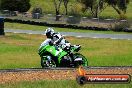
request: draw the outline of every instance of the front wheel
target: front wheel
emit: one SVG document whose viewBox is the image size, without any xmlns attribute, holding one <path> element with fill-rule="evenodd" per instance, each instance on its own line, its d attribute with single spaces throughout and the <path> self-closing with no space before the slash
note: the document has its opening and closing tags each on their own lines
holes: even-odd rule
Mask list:
<svg viewBox="0 0 132 88">
<path fill-rule="evenodd" d="M 56 67 L 56 64 L 54 60 L 49 61 L 46 57 L 45 58 L 41 58 L 41 64 L 42 68 L 47 67 Z"/>
<path fill-rule="evenodd" d="M 83 57 L 83 55 L 79 53 L 75 53 L 74 56 L 75 67 L 77 67 L 81 65 L 84 66 L 88 66 L 88 62 L 87 57 L 86 59 L 84 55 Z"/>
</svg>

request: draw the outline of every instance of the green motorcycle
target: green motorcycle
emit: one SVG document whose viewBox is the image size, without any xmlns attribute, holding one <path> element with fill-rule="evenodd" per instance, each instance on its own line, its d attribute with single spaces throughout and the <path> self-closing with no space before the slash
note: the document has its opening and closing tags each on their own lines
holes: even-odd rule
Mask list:
<svg viewBox="0 0 132 88">
<path fill-rule="evenodd" d="M 81 46 L 79 45 L 75 45 L 70 47 L 70 48 L 63 50 L 62 48 L 52 45 L 48 45 L 50 44 L 43 46 L 39 49 L 39 53 L 38 54 L 40 55 L 41 59 L 41 64 L 42 68 L 47 67 L 78 67 L 80 65 L 84 66 L 88 66 L 88 62 L 87 60 L 82 54 L 78 53 L 76 53 L 80 50 Z"/>
</svg>

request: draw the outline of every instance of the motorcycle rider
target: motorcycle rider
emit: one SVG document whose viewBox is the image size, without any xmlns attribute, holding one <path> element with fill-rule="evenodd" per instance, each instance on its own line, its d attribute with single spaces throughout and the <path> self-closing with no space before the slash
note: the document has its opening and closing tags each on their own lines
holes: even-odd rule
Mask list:
<svg viewBox="0 0 132 88">
<path fill-rule="evenodd" d="M 64 38 L 60 33 L 56 32 L 51 28 L 47 28 L 45 32 L 45 33 L 47 37 L 47 39 L 43 42 L 41 44 L 39 48 L 40 51 L 42 47 L 49 44 L 50 45 L 54 45 L 57 51 L 59 52 L 59 47 L 60 47 L 64 50 L 65 50 L 69 51 L 67 50 L 71 51 L 69 50 L 71 45 L 67 40 L 64 39 Z M 48 65 L 52 64 L 51 63 L 51 56 L 47 56 L 48 61 L 47 64 Z M 69 58 L 66 58 L 67 62 L 68 61 L 70 60 L 71 61 Z"/>
<path fill-rule="evenodd" d="M 61 47 L 63 50 L 67 50 L 70 49 L 71 44 L 59 33 L 54 31 L 53 28 L 47 28 L 45 32 L 45 33 L 47 37 L 47 38 L 40 46 L 40 48 L 45 45 L 47 44 L 54 45 L 56 46 L 56 49 L 59 49 L 57 47 Z"/>
</svg>

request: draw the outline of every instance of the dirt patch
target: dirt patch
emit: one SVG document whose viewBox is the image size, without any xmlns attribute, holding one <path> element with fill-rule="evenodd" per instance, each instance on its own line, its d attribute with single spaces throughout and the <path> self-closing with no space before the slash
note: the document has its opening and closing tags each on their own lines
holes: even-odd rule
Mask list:
<svg viewBox="0 0 132 88">
<path fill-rule="evenodd" d="M 9 83 L 23 81 L 28 81 L 43 80 L 59 80 L 66 79 L 64 80 L 68 79 L 75 80 L 78 73 L 78 70 L 44 70 L 40 71 L 29 71 L 13 72 L 0 72 L 0 84 Z M 87 72 L 87 74 L 128 74 L 132 75 L 132 68 L 121 68 L 117 69 L 118 68 L 114 69 L 92 69 L 86 70 Z"/>
</svg>

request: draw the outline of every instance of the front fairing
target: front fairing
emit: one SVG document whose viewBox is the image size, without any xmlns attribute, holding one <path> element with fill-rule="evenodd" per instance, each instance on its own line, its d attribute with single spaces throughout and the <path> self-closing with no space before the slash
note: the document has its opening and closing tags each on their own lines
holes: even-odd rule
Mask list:
<svg viewBox="0 0 132 88">
<path fill-rule="evenodd" d="M 46 54 L 47 54 L 47 52 L 56 57 L 58 57 L 58 62 L 60 63 L 61 60 L 63 56 L 67 55 L 67 52 L 64 51 L 60 48 L 55 47 L 55 46 L 46 45 L 42 47 L 39 49 L 39 55 L 42 56 Z"/>
<path fill-rule="evenodd" d="M 47 52 L 48 52 L 54 56 L 57 56 L 58 53 L 55 47 L 54 46 L 46 45 L 44 46 L 42 46 L 39 50 L 39 55 L 44 54 Z"/>
</svg>

